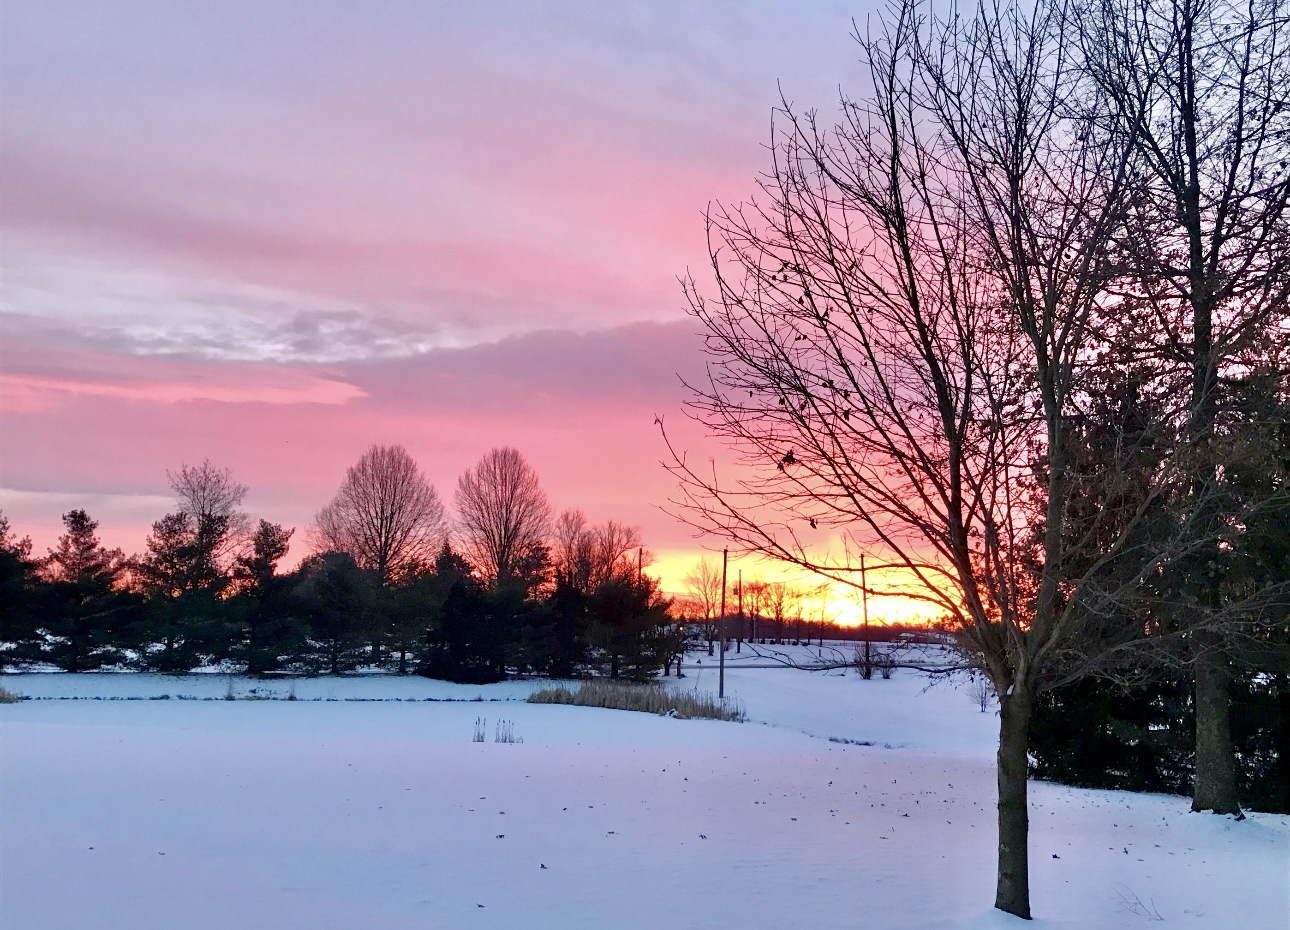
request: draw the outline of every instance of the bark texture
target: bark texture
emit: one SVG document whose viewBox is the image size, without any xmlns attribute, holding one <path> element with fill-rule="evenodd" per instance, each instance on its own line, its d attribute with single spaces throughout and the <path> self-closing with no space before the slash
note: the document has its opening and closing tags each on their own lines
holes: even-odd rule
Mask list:
<svg viewBox="0 0 1290 930">
<path fill-rule="evenodd" d="M 1231 696 L 1231 672 L 1226 654 L 1218 650 L 1211 650 L 1199 658 L 1195 666 L 1196 684 L 1196 756 L 1192 810 L 1228 814 L 1240 814 L 1235 761 L 1230 718 Z"/>
<path fill-rule="evenodd" d="M 1031 919 L 1028 876 L 1028 734 L 1033 698 L 1027 691 L 1015 691 L 1000 697 L 1000 735 L 997 759 L 998 795 L 998 863 L 995 908 L 1025 919 Z"/>
</svg>

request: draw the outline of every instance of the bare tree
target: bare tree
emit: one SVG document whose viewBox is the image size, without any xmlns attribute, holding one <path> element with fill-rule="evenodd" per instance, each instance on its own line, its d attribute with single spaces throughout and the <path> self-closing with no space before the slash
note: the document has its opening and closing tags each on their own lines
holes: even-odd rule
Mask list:
<svg viewBox="0 0 1290 930">
<path fill-rule="evenodd" d="M 383 446 L 373 444 L 349 470 L 335 497 L 317 513 L 310 537 L 315 552 L 337 551 L 350 554 L 360 568 L 374 572 L 381 586 L 419 566 L 431 563 L 448 536 L 445 510 L 433 485 L 428 482 L 403 445 Z"/>
<path fill-rule="evenodd" d="M 748 621 L 748 627 L 747 632 L 750 642 L 757 638 L 757 622 L 769 602 L 769 583 L 761 579 L 753 578 L 743 583 L 743 609 Z"/>
<path fill-rule="evenodd" d="M 469 471 L 459 477 L 455 499 L 459 526 L 467 554 L 478 569 L 493 583 L 516 577 L 524 563 L 544 545 L 551 520 L 551 510 L 536 473 L 516 449 L 506 447 L 490 451 Z"/>
<path fill-rule="evenodd" d="M 979 707 L 980 713 L 985 713 L 989 710 L 990 706 L 997 698 L 993 686 L 988 677 L 974 673 L 969 679 L 966 693 L 970 700 Z"/>
<path fill-rule="evenodd" d="M 593 532 L 595 557 L 592 579 L 593 589 L 612 578 L 628 576 L 637 577 L 653 560 L 652 553 L 644 547 L 639 527 L 621 523 L 611 519 L 596 527 Z"/>
<path fill-rule="evenodd" d="M 896 569 L 917 582 L 904 592 L 952 616 L 960 643 L 983 668 L 1000 696 L 997 908 L 1029 918 L 1027 744 L 1035 694 L 1077 674 L 1100 571 L 1127 549 L 1132 513 L 1108 544 L 1104 523 L 1094 519 L 1082 538 L 1064 532 L 1072 485 L 1066 459 L 1067 429 L 1079 417 L 1079 371 L 1096 357 L 1095 322 L 1102 311 L 1110 242 L 1122 231 L 1131 138 L 1108 143 L 1090 130 L 1101 115 L 1074 68 L 1068 10 L 1060 1 L 984 6 L 967 15 L 938 20 L 918 0 L 906 0 L 880 37 L 861 40 L 874 90 L 868 100 L 844 101 L 842 123 L 830 129 L 785 103 L 773 131 L 774 164 L 755 206 L 709 211 L 708 230 L 717 297 L 708 301 L 692 278 L 685 281 L 691 311 L 705 328 L 711 380 L 695 390 L 691 413 L 735 451 L 744 476 L 730 484 L 673 451 L 671 472 L 680 480 L 677 515 L 742 547 L 855 586 L 860 569 L 849 553 L 864 552 L 872 570 Z M 829 529 L 848 539 L 842 557 L 820 553 Z M 1096 541 L 1099 550 L 1074 577 L 1067 566 Z"/>
<path fill-rule="evenodd" d="M 639 527 L 622 524 L 612 519 L 603 524 L 594 526 L 588 524 L 585 515 L 579 510 L 565 510 L 558 516 L 553 529 L 553 564 L 566 582 L 583 592 L 594 591 L 610 579 L 632 573 L 645 564 Z M 628 556 L 636 552 L 642 557 L 634 560 Z"/>
<path fill-rule="evenodd" d="M 722 571 L 715 559 L 703 557 L 684 578 L 686 590 L 694 605 L 697 619 L 701 621 L 710 656 L 714 654 L 714 642 L 716 634 L 715 622 L 719 615 L 722 599 Z"/>
<path fill-rule="evenodd" d="M 775 625 L 774 638 L 779 645 L 784 638 L 785 622 L 796 612 L 800 612 L 800 606 L 803 596 L 801 589 L 785 582 L 772 582 L 767 585 L 766 603 L 768 612 Z"/>
<path fill-rule="evenodd" d="M 575 509 L 568 509 L 560 513 L 552 529 L 553 561 L 556 569 L 565 581 L 579 590 L 585 591 L 589 588 L 594 556 L 594 537 L 583 511 Z"/>
<path fill-rule="evenodd" d="M 218 467 L 206 458 L 200 466 L 182 465 L 177 472 L 167 471 L 167 479 L 177 499 L 177 513 L 186 515 L 192 522 L 194 531 L 205 538 L 211 548 L 210 559 L 223 571 L 230 569 L 238 550 L 250 535 L 250 520 L 239 508 L 249 490 L 247 486 L 233 479 L 231 469 Z"/>
<path fill-rule="evenodd" d="M 217 467 L 207 458 L 199 467 L 183 464 L 177 472 L 167 471 L 167 478 L 178 500 L 179 510 L 197 519 L 219 517 L 232 520 L 248 491 L 247 486 L 233 480 L 231 469 Z"/>
<path fill-rule="evenodd" d="M 1132 233 L 1116 243 L 1126 267 L 1123 322 L 1136 330 L 1132 345 L 1142 348 L 1142 333 L 1153 334 L 1152 355 L 1174 379 L 1178 395 L 1188 399 L 1182 418 L 1190 484 L 1185 505 L 1198 549 L 1197 562 L 1212 568 L 1195 572 L 1185 603 L 1174 608 L 1173 621 L 1184 626 L 1214 626 L 1215 615 L 1226 610 L 1213 558 L 1224 523 L 1239 522 L 1219 504 L 1223 465 L 1218 456 L 1225 380 L 1258 364 L 1266 332 L 1283 329 L 1290 310 L 1290 79 L 1286 44 L 1290 36 L 1290 4 L 1283 0 L 1161 0 L 1149 3 L 1101 0 L 1082 11 L 1080 35 L 1088 70 L 1108 106 L 1103 132 L 1132 142 L 1138 168 L 1134 176 Z M 1225 635 L 1198 628 L 1190 639 L 1196 686 L 1197 744 L 1193 809 L 1239 813 L 1235 762 L 1230 727 L 1230 667 Z"/>
</svg>

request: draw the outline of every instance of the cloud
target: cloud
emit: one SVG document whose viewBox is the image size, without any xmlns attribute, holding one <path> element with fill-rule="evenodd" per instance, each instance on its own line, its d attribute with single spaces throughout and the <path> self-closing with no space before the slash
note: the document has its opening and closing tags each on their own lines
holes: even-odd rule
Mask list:
<svg viewBox="0 0 1290 930">
<path fill-rule="evenodd" d="M 0 302 L 0 336 L 30 344 L 126 355 L 179 355 L 191 358 L 296 363 L 324 363 L 347 359 L 407 355 L 459 340 L 466 334 L 449 326 L 422 321 L 410 322 L 358 303 L 277 288 L 134 269 L 19 250 L 10 250 Z"/>
<path fill-rule="evenodd" d="M 306 376 L 293 383 L 253 383 L 231 384 L 161 381 L 112 382 L 97 380 L 0 373 L 0 403 L 12 410 L 41 410 L 53 405 L 62 394 L 83 394 L 154 403 L 176 403 L 203 400 L 225 403 L 282 405 L 305 404 L 339 405 L 362 396 L 362 391 L 344 382 Z"/>
<path fill-rule="evenodd" d="M 173 360 L 132 358 L 85 351 L 61 351 L 4 341 L 0 346 L 0 355 L 5 361 L 5 370 L 0 371 L 0 407 L 10 413 L 27 413 L 46 410 L 78 395 L 154 404 L 172 404 L 200 401 L 248 405 L 345 404 L 363 397 L 365 391 L 343 380 L 318 373 L 289 367 L 241 363 L 205 364 Z"/>
<path fill-rule="evenodd" d="M 165 488 L 165 468 L 210 457 L 253 487 L 247 509 L 290 525 L 303 525 L 370 442 L 404 442 L 447 496 L 457 475 L 491 446 L 514 443 L 535 463 L 556 504 L 642 524 L 651 545 L 684 549 L 689 536 L 652 508 L 668 493 L 653 415 L 674 416 L 684 396 L 678 378 L 703 379 L 702 343 L 682 313 L 676 275 L 707 262 L 702 210 L 712 200 L 737 202 L 752 191 L 780 81 L 800 106 L 832 106 L 837 83 L 855 70 L 849 4 L 595 2 L 331 5 L 242 0 L 183 6 L 51 0 L 5 7 L 4 145 L 0 147 L 4 287 L 0 291 L 0 485 L 35 492 L 154 496 Z M 22 505 L 54 528 L 63 500 Z M 157 500 L 145 517 L 119 517 L 137 533 L 165 510 Z"/>
<path fill-rule="evenodd" d="M 702 341 L 692 320 L 687 319 L 668 323 L 641 323 L 585 332 L 542 330 L 470 346 L 432 349 L 411 357 L 350 363 L 338 366 L 353 383 L 391 404 L 472 410 L 491 408 L 501 410 L 555 405 L 576 414 L 577 406 L 626 401 L 657 404 L 672 410 L 683 397 L 682 377 L 691 383 L 703 377 Z"/>
<path fill-rule="evenodd" d="M 586 329 L 674 317 L 678 302 L 674 276 L 705 259 L 701 210 L 710 200 L 743 198 L 766 160 L 761 145 L 780 77 L 814 102 L 831 103 L 837 72 L 821 79 L 821 48 L 844 70 L 851 61 L 847 12 L 829 2 L 785 12 L 768 5 L 721 3 L 705 6 L 634 4 L 393 5 L 377 15 L 355 9 L 237 1 L 180 13 L 122 2 L 109 13 L 55 1 L 16 7 L 6 21 L 5 144 L 0 150 L 6 240 L 6 303 L 30 326 L 53 320 L 68 331 L 112 329 L 137 352 L 201 352 L 213 357 L 316 361 L 407 354 L 541 328 Z M 20 286 L 40 276 L 43 297 Z"/>
</svg>

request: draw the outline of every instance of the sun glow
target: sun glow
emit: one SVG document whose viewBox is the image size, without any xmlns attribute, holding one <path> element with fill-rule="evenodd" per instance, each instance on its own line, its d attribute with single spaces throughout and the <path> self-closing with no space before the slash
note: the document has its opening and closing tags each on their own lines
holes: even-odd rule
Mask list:
<svg viewBox="0 0 1290 930">
<path fill-rule="evenodd" d="M 727 575 L 727 610 L 732 613 L 738 610 L 738 587 L 741 570 L 745 584 L 755 581 L 783 582 L 803 593 L 794 605 L 792 617 L 814 622 L 824 620 L 846 626 L 863 625 L 865 612 L 861 590 L 840 582 L 827 580 L 801 569 L 752 557 L 730 560 Z M 720 567 L 721 553 L 698 549 L 668 549 L 654 552 L 654 559 L 647 572 L 660 578 L 663 590 L 671 596 L 682 599 L 688 594 L 686 580 L 701 559 L 714 559 Z M 871 594 L 868 599 L 868 617 L 871 624 L 929 625 L 941 619 L 942 613 L 929 603 L 908 596 Z M 884 573 L 872 572 L 868 578 L 871 590 L 912 589 L 914 580 L 910 573 L 889 571 Z"/>
</svg>

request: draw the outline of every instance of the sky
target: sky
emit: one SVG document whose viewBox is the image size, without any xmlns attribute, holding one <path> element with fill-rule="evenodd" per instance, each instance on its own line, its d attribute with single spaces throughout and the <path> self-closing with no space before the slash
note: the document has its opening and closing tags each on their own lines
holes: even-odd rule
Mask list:
<svg viewBox="0 0 1290 930">
<path fill-rule="evenodd" d="M 703 376 L 702 338 L 685 312 L 678 275 L 705 272 L 704 207 L 748 199 L 766 166 L 771 112 L 781 92 L 796 105 L 834 112 L 840 86 L 856 90 L 861 74 L 852 29 L 872 15 L 864 5 L 821 2 L 282 3 L 271 0 L 169 3 L 7 0 L 0 8 L 0 510 L 43 551 L 57 536 L 63 511 L 86 507 L 109 545 L 140 552 L 150 524 L 173 506 L 165 471 L 209 459 L 249 486 L 248 513 L 299 528 L 292 557 L 304 555 L 304 528 L 369 444 L 404 444 L 449 503 L 458 475 L 494 446 L 516 446 L 537 470 L 554 507 L 639 525 L 671 590 L 707 545 L 662 510 L 672 488 L 655 419 L 661 417 L 681 447 L 708 458 L 721 450 L 684 419 L 685 380 Z"/>
</svg>

